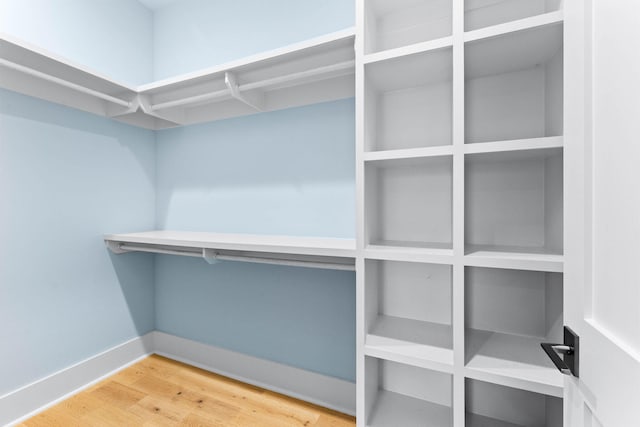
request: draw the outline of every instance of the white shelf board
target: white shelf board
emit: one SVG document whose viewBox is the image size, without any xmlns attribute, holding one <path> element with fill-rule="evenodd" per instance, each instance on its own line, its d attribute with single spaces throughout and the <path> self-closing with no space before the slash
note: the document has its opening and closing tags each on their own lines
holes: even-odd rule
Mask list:
<svg viewBox="0 0 640 427">
<path fill-rule="evenodd" d="M 345 98 L 354 96 L 355 55 L 354 50 L 355 29 L 345 30 L 196 72 L 136 87 L 121 84 L 90 70 L 38 48 L 0 33 L 0 87 L 118 120 L 133 125 L 150 129 L 159 129 L 222 119 Z"/>
<path fill-rule="evenodd" d="M 441 146 L 426 147 L 405 149 L 387 150 L 365 152 L 363 157 L 365 162 L 378 162 L 386 164 L 395 160 L 400 160 L 419 159 L 431 157 L 449 156 L 453 155 L 453 145 L 443 145 Z"/>
<path fill-rule="evenodd" d="M 123 234 L 112 234 L 103 236 L 105 241 L 110 242 L 176 247 L 183 248 L 214 249 L 232 251 L 255 252 L 262 253 L 304 255 L 323 257 L 332 257 L 355 258 L 355 240 L 351 239 L 308 237 L 237 234 L 228 234 L 201 232 L 191 232 L 163 230 Z"/>
<path fill-rule="evenodd" d="M 355 71 L 354 35 L 356 31 L 352 28 L 203 70 L 145 85 L 138 88 L 142 96 L 148 99 L 153 111 L 162 111 L 166 114 L 176 114 L 183 124 L 189 124 L 269 111 L 350 97 L 355 95 L 354 75 Z M 228 74 L 232 75 L 241 97 L 235 96 L 227 85 Z"/>
<path fill-rule="evenodd" d="M 453 73 L 452 49 L 449 45 L 441 48 L 410 55 L 404 55 L 383 61 L 372 62 L 365 66 L 367 80 L 377 92 L 391 92 L 399 90 L 431 85 L 444 82 L 451 82 Z"/>
<path fill-rule="evenodd" d="M 564 138 L 561 136 L 552 136 L 550 137 L 530 138 L 524 139 L 489 142 L 477 143 L 468 143 L 464 145 L 464 154 L 470 154 L 490 153 L 520 151 L 537 150 L 556 148 L 562 148 L 564 144 Z"/>
<path fill-rule="evenodd" d="M 364 255 L 367 259 L 395 261 L 420 262 L 442 264 L 453 264 L 453 250 L 450 244 L 389 241 L 377 241 L 365 246 Z"/>
<path fill-rule="evenodd" d="M 500 246 L 468 245 L 465 247 L 464 266 L 498 268 L 539 271 L 552 272 L 563 272 L 564 256 L 560 254 L 546 253 L 543 249 L 516 247 Z"/>
<path fill-rule="evenodd" d="M 468 427 L 525 427 L 520 425 L 504 421 L 497 419 L 476 414 L 468 412 L 467 411 L 465 421 L 465 426 Z"/>
<path fill-rule="evenodd" d="M 370 415 L 367 426 L 372 427 L 394 427 L 398 426 L 409 427 L 452 427 L 452 410 L 450 407 L 407 396 L 397 393 L 384 390 L 380 390 L 377 394 L 377 399 Z"/>
<path fill-rule="evenodd" d="M 95 71 L 60 56 L 4 33 L 0 33 L 0 86 L 26 95 L 36 97 L 107 117 L 111 111 L 123 111 L 136 96 L 136 88 L 109 78 Z"/>
<path fill-rule="evenodd" d="M 563 38 L 563 27 L 560 21 L 544 26 L 538 26 L 524 30 L 491 37 L 470 42 L 465 45 L 465 79 L 471 79 L 529 69 L 549 61 L 562 48 Z"/>
<path fill-rule="evenodd" d="M 453 46 L 453 37 L 449 36 L 433 40 L 417 43 L 410 45 L 378 52 L 364 55 L 363 58 L 363 64 L 369 64 L 379 62 L 410 55 L 432 51 Z"/>
<path fill-rule="evenodd" d="M 425 368 L 451 373 L 453 369 L 453 334 L 451 325 L 447 325 L 383 315 L 379 315 L 365 339 L 365 355 Z"/>
<path fill-rule="evenodd" d="M 522 19 L 466 32 L 464 35 L 464 41 L 469 42 L 477 40 L 485 39 L 529 29 L 562 23 L 564 19 L 563 11 L 559 10 Z"/>
<path fill-rule="evenodd" d="M 523 336 L 468 329 L 466 333 L 466 343 L 467 361 L 465 369 L 465 376 L 479 380 L 535 392 L 558 397 L 562 397 L 564 380 L 562 375 L 553 365 L 539 345 L 545 339 Z"/>
</svg>

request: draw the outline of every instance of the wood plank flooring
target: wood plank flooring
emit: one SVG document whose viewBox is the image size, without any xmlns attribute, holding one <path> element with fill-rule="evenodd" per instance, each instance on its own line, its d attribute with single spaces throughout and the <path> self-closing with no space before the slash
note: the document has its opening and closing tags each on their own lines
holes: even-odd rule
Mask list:
<svg viewBox="0 0 640 427">
<path fill-rule="evenodd" d="M 243 383 L 156 355 L 152 355 L 138 363 L 91 387 L 26 421 L 19 426 L 26 427 L 122 426 L 145 426 L 286 427 L 293 426 L 320 427 L 355 427 L 355 418 L 324 408 Z"/>
</svg>

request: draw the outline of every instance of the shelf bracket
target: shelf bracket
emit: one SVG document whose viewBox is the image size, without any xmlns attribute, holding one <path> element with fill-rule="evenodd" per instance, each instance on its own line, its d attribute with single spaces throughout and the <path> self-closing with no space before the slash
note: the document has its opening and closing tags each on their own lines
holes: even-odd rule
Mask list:
<svg viewBox="0 0 640 427">
<path fill-rule="evenodd" d="M 139 99 L 139 95 L 137 95 L 130 101 L 128 106 L 124 107 L 116 105 L 108 105 L 106 113 L 107 113 L 107 117 L 114 118 L 126 115 L 135 113 L 140 107 Z"/>
<path fill-rule="evenodd" d="M 121 248 L 121 244 L 122 243 L 108 240 L 105 243 L 108 249 L 115 254 L 120 254 L 127 253 L 128 251 Z"/>
<path fill-rule="evenodd" d="M 217 258 L 218 254 L 212 249 L 203 248 L 202 251 L 202 256 L 205 261 L 211 265 L 219 263 L 219 261 Z"/>
<path fill-rule="evenodd" d="M 225 72 L 225 83 L 230 92 L 232 97 L 245 104 L 250 107 L 259 112 L 264 111 L 264 96 L 261 92 L 257 95 L 242 94 L 238 85 L 236 77 L 233 73 L 229 72 Z"/>
</svg>

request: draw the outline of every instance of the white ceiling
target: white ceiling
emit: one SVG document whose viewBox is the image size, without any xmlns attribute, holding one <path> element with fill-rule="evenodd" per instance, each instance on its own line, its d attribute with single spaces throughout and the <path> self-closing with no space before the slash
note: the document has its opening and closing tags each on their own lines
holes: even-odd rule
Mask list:
<svg viewBox="0 0 640 427">
<path fill-rule="evenodd" d="M 171 3 L 173 3 L 180 0 L 138 0 L 139 2 L 149 9 L 153 11 L 154 11 L 163 7 Z"/>
</svg>

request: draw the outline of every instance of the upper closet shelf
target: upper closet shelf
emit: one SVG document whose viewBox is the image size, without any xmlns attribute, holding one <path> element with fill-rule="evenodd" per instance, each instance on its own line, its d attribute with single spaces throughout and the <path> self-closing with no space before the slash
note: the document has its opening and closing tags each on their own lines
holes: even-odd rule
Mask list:
<svg viewBox="0 0 640 427">
<path fill-rule="evenodd" d="M 137 126 L 155 130 L 216 120 L 346 98 L 354 96 L 354 29 L 349 29 L 196 72 L 137 87 L 127 86 L 41 49 L 0 33 L 0 87 L 111 118 Z"/>
<path fill-rule="evenodd" d="M 117 254 L 129 252 L 143 252 L 198 257 L 212 263 L 219 261 L 241 261 L 316 268 L 353 271 L 355 262 L 355 241 L 351 239 L 281 236 L 238 234 L 226 234 L 199 232 L 157 231 L 107 235 L 103 238 L 110 250 Z"/>
</svg>

